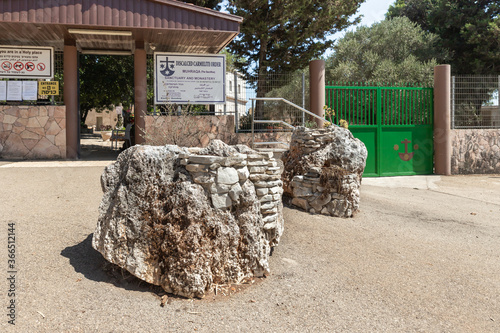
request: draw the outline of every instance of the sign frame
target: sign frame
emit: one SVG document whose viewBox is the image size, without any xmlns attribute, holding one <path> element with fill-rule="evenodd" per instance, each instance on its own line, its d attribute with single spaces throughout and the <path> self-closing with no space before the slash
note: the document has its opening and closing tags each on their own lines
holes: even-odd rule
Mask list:
<svg viewBox="0 0 500 333">
<path fill-rule="evenodd" d="M 0 79 L 54 79 L 54 47 L 24 46 L 0 45 Z M 36 52 L 36 54 L 31 53 Z"/>
<path fill-rule="evenodd" d="M 177 104 L 220 104 L 226 102 L 226 56 L 223 54 L 193 54 L 158 52 L 154 52 L 154 105 Z M 171 87 L 172 91 L 167 88 L 162 90 L 161 85 Z"/>
</svg>

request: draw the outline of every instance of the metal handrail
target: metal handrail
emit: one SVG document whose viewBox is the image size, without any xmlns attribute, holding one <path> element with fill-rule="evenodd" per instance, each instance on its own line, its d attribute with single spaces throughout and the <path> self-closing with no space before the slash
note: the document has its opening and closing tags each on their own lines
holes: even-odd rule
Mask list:
<svg viewBox="0 0 500 333">
<path fill-rule="evenodd" d="M 314 117 L 320 120 L 325 121 L 325 119 L 293 103 L 283 98 L 259 97 L 261 98 L 250 98 L 248 99 L 254 101 L 252 100 L 275 101 L 282 101 L 300 110 L 305 113 Z"/>
<path fill-rule="evenodd" d="M 295 129 L 296 127 L 282 120 L 277 121 L 269 120 L 254 120 L 254 123 L 280 123 L 291 128 L 291 129 Z"/>
<path fill-rule="evenodd" d="M 269 120 L 255 120 L 255 112 L 254 101 L 281 101 L 292 106 L 297 109 L 303 112 L 303 120 L 304 118 L 304 113 L 321 120 L 325 122 L 325 119 L 287 100 L 283 98 L 265 97 L 248 98 L 252 101 L 252 122 L 251 126 L 252 140 L 252 149 L 255 145 L 254 138 L 254 123 L 280 123 L 293 129 L 296 127 L 282 120 L 277 121 Z M 288 144 L 281 142 L 266 142 L 265 144 Z M 263 144 L 265 143 L 261 143 L 259 144 Z"/>
</svg>

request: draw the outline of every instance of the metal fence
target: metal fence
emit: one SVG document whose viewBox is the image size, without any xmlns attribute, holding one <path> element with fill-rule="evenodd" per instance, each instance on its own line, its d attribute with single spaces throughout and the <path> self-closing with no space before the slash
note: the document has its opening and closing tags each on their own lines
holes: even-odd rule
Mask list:
<svg viewBox="0 0 500 333">
<path fill-rule="evenodd" d="M 64 104 L 63 87 L 64 86 L 63 81 L 64 76 L 63 75 L 64 70 L 63 66 L 63 62 L 64 56 L 62 51 L 55 51 L 54 56 L 54 81 L 58 81 L 59 83 L 59 95 L 52 96 L 51 99 L 52 104 L 57 104 L 61 105 Z"/>
<path fill-rule="evenodd" d="M 499 102 L 500 76 L 458 75 L 451 78 L 451 124 L 452 128 L 500 128 L 500 104 Z"/>
<path fill-rule="evenodd" d="M 280 100 L 262 100 L 252 101 L 251 99 L 256 97 L 277 98 L 282 98 L 302 108 L 309 109 L 309 75 L 303 71 L 296 71 L 296 72 L 285 74 L 271 74 L 266 77 L 254 77 L 246 82 L 247 98 L 248 99 L 246 116 L 240 117 L 239 132 L 246 132 L 251 130 L 251 119 L 253 113 L 254 119 L 268 122 L 254 124 L 254 132 L 285 131 L 290 131 L 290 129 L 276 122 L 283 121 L 293 126 L 305 125 L 304 113 L 293 106 Z M 257 86 L 260 85 L 260 94 L 257 93 Z"/>
<path fill-rule="evenodd" d="M 433 88 L 405 86 L 397 87 L 374 85 L 371 86 L 366 83 L 359 83 L 348 86 L 336 83 L 330 83 L 326 88 L 326 104 L 335 111 L 334 122 L 339 123 L 341 119 L 345 120 L 351 126 L 392 125 L 396 126 L 401 125 L 427 125 L 432 123 L 433 95 Z"/>
</svg>

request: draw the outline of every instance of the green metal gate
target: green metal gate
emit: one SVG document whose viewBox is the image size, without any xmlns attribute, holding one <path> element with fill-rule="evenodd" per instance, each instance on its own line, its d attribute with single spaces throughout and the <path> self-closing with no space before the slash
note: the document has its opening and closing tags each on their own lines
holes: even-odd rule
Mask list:
<svg viewBox="0 0 500 333">
<path fill-rule="evenodd" d="M 326 89 L 326 104 L 335 110 L 336 123 L 341 119 L 345 119 L 349 124 L 349 130 L 367 146 L 368 154 L 364 176 L 370 177 L 383 176 L 414 175 L 433 174 L 433 88 L 399 87 L 343 86 L 328 85 Z"/>
</svg>

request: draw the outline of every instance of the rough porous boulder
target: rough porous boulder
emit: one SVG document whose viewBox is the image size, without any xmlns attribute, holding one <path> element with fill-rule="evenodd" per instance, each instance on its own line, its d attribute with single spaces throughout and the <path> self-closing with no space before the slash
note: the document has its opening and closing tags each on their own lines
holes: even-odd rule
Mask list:
<svg viewBox="0 0 500 333">
<path fill-rule="evenodd" d="M 271 247 L 276 246 L 283 231 L 281 171 L 275 168 L 276 162 L 270 153 L 261 154 L 244 146 L 228 146 L 216 139 L 206 148 L 180 148 L 176 146 L 133 146 L 119 155 L 117 162 L 107 167 L 100 179 L 104 195 L 99 208 L 99 218 L 92 244 L 107 260 L 125 269 L 137 277 L 149 283 L 160 286 L 168 292 L 187 297 L 203 297 L 213 284 L 237 283 L 249 277 L 262 275 L 269 272 L 269 258 Z"/>
<path fill-rule="evenodd" d="M 290 148 L 283 156 L 284 167 L 285 171 L 282 176 L 285 194 L 293 198 L 292 204 L 312 213 L 344 217 L 351 217 L 359 208 L 359 189 L 363 172 L 366 164 L 367 152 L 365 145 L 359 140 L 355 138 L 349 130 L 335 126 L 331 126 L 325 129 L 308 129 L 304 127 L 299 127 L 293 132 Z"/>
</svg>

